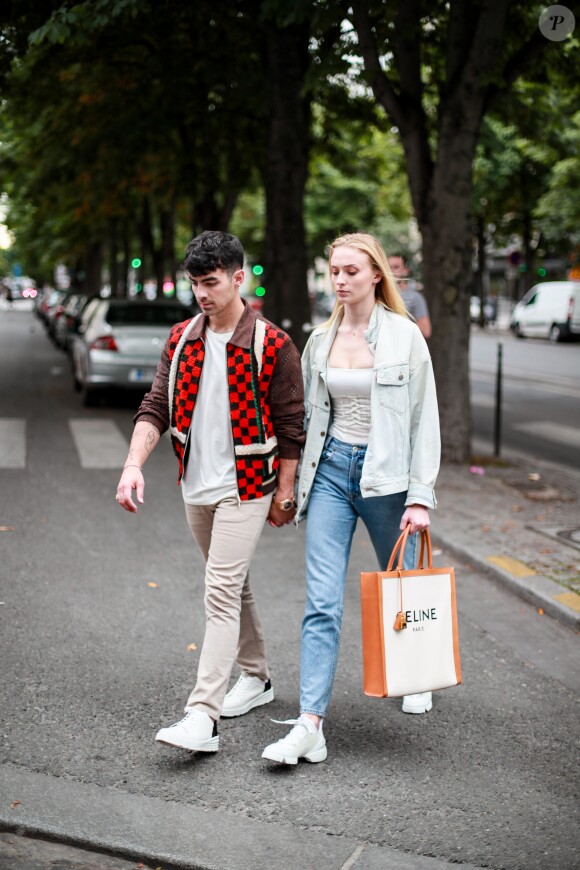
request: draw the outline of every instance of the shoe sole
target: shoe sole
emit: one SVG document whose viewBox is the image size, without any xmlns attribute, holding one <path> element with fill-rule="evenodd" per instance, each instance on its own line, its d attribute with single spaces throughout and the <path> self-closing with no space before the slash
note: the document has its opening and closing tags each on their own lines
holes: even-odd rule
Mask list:
<svg viewBox="0 0 580 870">
<path fill-rule="evenodd" d="M 274 700 L 274 692 L 272 687 L 256 698 L 239 707 L 234 708 L 227 711 L 222 710 L 221 717 L 224 718 L 232 718 L 243 715 L 255 708 L 266 704 Z"/>
<path fill-rule="evenodd" d="M 273 750 L 268 751 L 268 747 L 262 754 L 263 759 L 269 760 L 288 765 L 297 765 L 299 758 L 303 758 L 310 763 L 318 763 L 326 760 L 327 756 L 327 746 L 313 750 L 302 756 L 287 756 L 282 753 L 278 753 Z"/>
<path fill-rule="evenodd" d="M 219 748 L 219 735 L 208 740 L 196 742 L 196 741 L 184 742 L 171 741 L 168 739 L 157 737 L 155 738 L 156 742 L 175 748 L 180 748 L 192 751 L 209 752 L 217 752 Z"/>
<path fill-rule="evenodd" d="M 402 712 L 409 714 L 421 714 L 429 712 L 433 705 L 431 700 L 429 703 L 420 707 L 411 708 L 405 706 L 405 704 L 402 705 Z"/>
</svg>

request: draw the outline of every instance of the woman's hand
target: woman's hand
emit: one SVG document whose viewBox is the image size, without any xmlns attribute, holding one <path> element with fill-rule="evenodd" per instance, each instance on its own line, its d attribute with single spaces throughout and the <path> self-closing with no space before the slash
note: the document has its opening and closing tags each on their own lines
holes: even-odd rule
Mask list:
<svg viewBox="0 0 580 870">
<path fill-rule="evenodd" d="M 407 525 L 410 525 L 410 534 L 425 530 L 429 527 L 430 523 L 429 511 L 425 506 L 416 504 L 408 506 L 402 517 L 399 530 L 404 531 Z"/>
</svg>

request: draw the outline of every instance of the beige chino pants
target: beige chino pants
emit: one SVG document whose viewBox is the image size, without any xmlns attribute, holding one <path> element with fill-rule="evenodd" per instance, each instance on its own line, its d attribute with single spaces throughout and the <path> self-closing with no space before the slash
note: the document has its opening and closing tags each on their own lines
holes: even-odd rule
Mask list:
<svg viewBox="0 0 580 870">
<path fill-rule="evenodd" d="M 205 592 L 206 630 L 200 657 L 196 684 L 187 702 L 187 706 L 207 713 L 215 719 L 219 719 L 234 661 L 238 663 L 242 671 L 266 681 L 269 677 L 262 631 L 248 573 L 251 560 L 265 523 L 273 496 L 271 494 L 260 499 L 239 503 L 235 497 L 225 499 L 213 505 L 185 505 L 187 519 L 194 537 L 206 561 Z"/>
</svg>

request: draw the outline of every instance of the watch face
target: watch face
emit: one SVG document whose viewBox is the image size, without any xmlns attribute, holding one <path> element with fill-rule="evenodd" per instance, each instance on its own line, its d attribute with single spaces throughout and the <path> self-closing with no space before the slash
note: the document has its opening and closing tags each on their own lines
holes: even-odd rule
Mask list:
<svg viewBox="0 0 580 870">
<path fill-rule="evenodd" d="M 292 509 L 294 505 L 294 501 L 291 499 L 286 499 L 279 503 L 280 508 L 285 511 Z"/>
</svg>

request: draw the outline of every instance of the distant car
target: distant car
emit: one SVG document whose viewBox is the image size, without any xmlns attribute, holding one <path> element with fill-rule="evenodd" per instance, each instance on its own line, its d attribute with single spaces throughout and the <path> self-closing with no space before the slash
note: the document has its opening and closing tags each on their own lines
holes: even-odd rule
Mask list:
<svg viewBox="0 0 580 870">
<path fill-rule="evenodd" d="M 497 316 L 497 304 L 495 299 L 491 297 L 487 297 L 484 301 L 484 321 L 487 323 L 494 323 Z M 470 299 L 470 319 L 472 323 L 480 323 L 481 305 L 481 301 L 479 297 L 474 295 Z"/>
<path fill-rule="evenodd" d="M 175 301 L 135 301 L 111 299 L 99 299 L 88 304 L 81 318 L 78 333 L 73 335 L 72 348 L 74 383 L 76 389 L 82 392 L 84 405 L 93 405 L 106 387 L 147 388 L 151 386 L 164 344 L 168 336 L 171 326 L 192 316 L 193 310 Z"/>
<path fill-rule="evenodd" d="M 50 338 L 56 343 L 56 330 L 59 319 L 63 316 L 65 305 L 69 297 L 68 291 L 62 290 L 57 290 L 51 295 L 44 320 L 47 332 Z"/>
<path fill-rule="evenodd" d="M 554 342 L 580 337 L 580 281 L 553 281 L 538 284 L 531 288 L 513 309 L 510 322 L 510 328 L 519 337 L 536 337 L 547 338 Z"/>
<path fill-rule="evenodd" d="M 63 291 L 52 288 L 47 288 L 42 294 L 36 310 L 38 316 L 46 325 L 50 309 L 58 303 L 62 296 Z"/>
<path fill-rule="evenodd" d="M 97 300 L 101 298 L 93 295 L 79 294 L 71 294 L 65 302 L 62 316 L 55 321 L 54 331 L 56 344 L 66 352 L 70 352 L 73 336 L 78 330 L 82 314 L 88 303 L 93 299 Z"/>
</svg>

